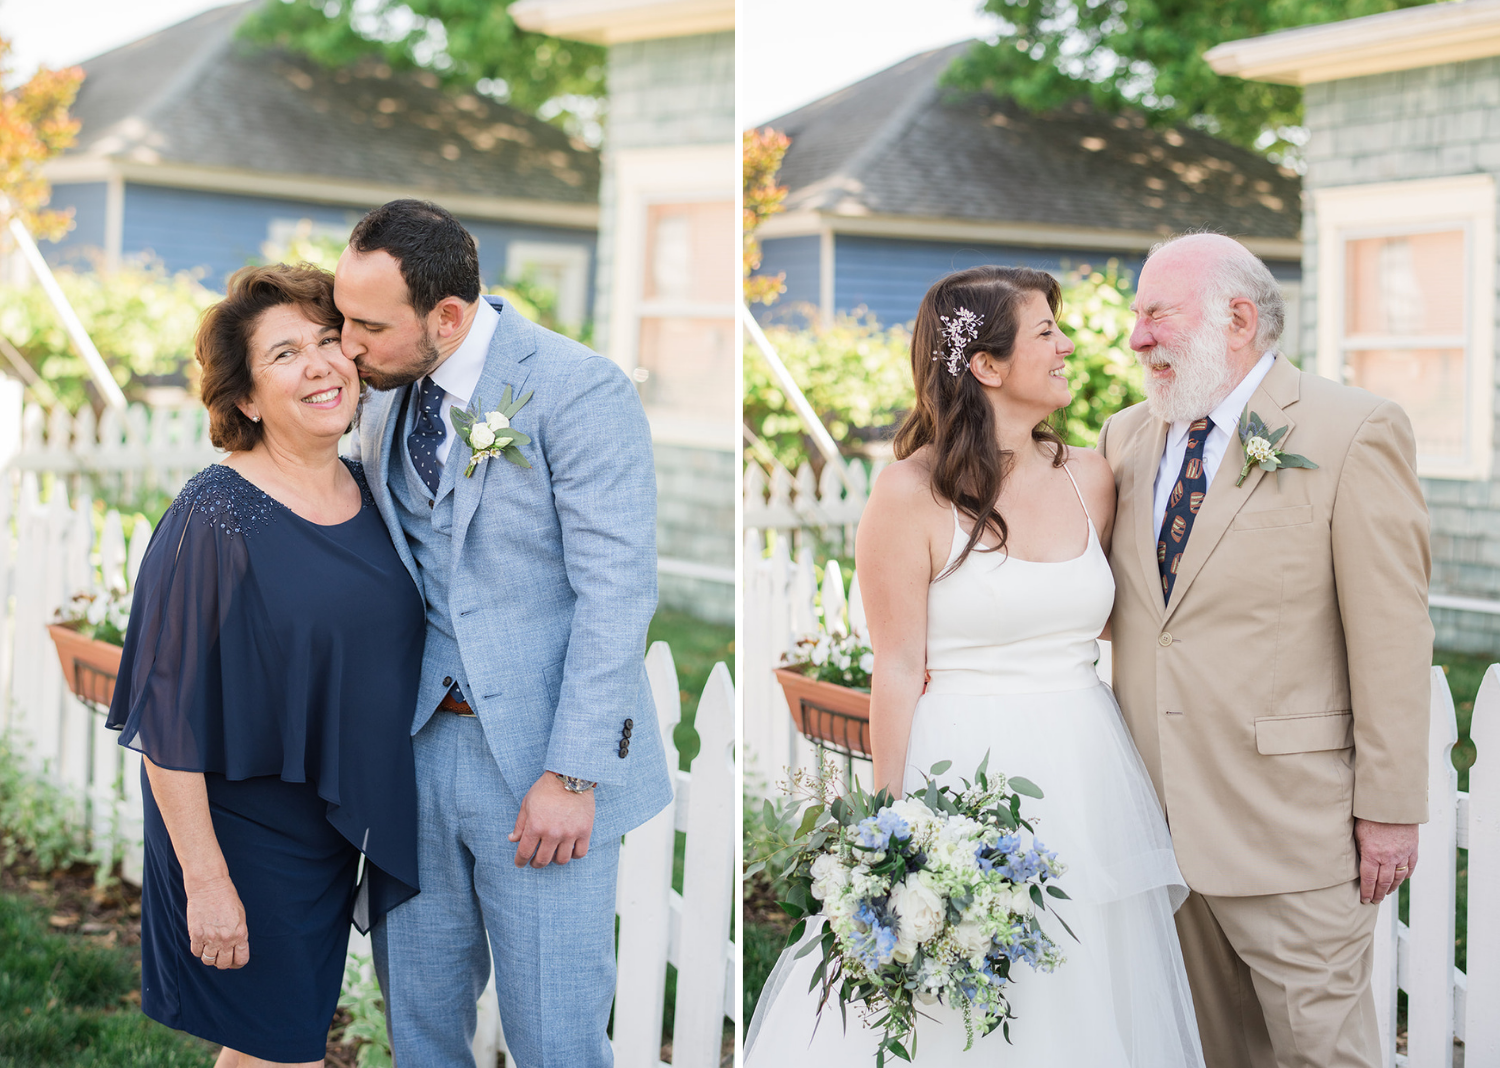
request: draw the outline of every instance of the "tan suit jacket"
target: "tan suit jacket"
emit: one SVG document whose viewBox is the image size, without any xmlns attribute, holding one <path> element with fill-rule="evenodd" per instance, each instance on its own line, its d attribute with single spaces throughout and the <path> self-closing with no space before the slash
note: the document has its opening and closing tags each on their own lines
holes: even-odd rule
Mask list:
<svg viewBox="0 0 1500 1068">
<path fill-rule="evenodd" d="M 1101 430 L 1099 448 L 1114 469 L 1119 499 L 1111 556 L 1117 591 L 1112 624 L 1115 692 L 1167 815 L 1180 868 L 1191 888 L 1207 895 L 1242 896 L 1314 890 L 1358 877 L 1353 818 L 1408 824 L 1427 820 L 1427 746 L 1433 630 L 1426 607 L 1430 570 L 1429 519 L 1415 469 L 1415 442 L 1409 419 L 1396 403 L 1300 371 L 1279 355 L 1249 404 L 1271 430 L 1290 428 L 1277 446 L 1320 465 L 1268 474 L 1257 468 L 1236 488 L 1245 454 L 1233 437 L 1191 529 L 1170 602 L 1164 605 L 1156 552 L 1152 494 L 1168 427 L 1141 404 L 1118 413 Z"/>
</svg>

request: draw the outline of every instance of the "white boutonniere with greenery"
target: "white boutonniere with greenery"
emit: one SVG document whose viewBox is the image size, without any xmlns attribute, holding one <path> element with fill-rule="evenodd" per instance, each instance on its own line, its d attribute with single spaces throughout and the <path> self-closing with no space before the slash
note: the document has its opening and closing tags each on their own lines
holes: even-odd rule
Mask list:
<svg viewBox="0 0 1500 1068">
<path fill-rule="evenodd" d="M 1236 484 L 1237 488 L 1243 483 L 1253 466 L 1259 466 L 1262 470 L 1275 473 L 1284 468 L 1316 469 L 1318 465 L 1302 456 L 1285 452 L 1276 448 L 1277 443 L 1283 438 L 1289 428 L 1285 426 L 1274 431 L 1269 430 L 1260 416 L 1247 410 L 1242 415 L 1239 427 L 1239 435 L 1245 454 L 1245 461 Z"/>
<path fill-rule="evenodd" d="M 495 457 L 503 457 L 518 466 L 529 469 L 531 465 L 520 451 L 518 446 L 531 443 L 529 436 L 512 427 L 510 420 L 520 411 L 533 395 L 530 391 L 512 401 L 512 388 L 506 385 L 499 408 L 481 415 L 483 408 L 482 400 L 476 397 L 469 410 L 461 411 L 453 408 L 451 416 L 456 433 L 471 450 L 471 457 L 464 473 L 469 478 L 480 461 Z"/>
</svg>

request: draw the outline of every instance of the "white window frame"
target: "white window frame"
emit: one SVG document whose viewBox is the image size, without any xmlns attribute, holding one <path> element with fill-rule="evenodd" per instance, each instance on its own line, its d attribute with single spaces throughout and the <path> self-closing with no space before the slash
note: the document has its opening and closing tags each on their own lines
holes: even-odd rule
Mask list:
<svg viewBox="0 0 1500 1068">
<path fill-rule="evenodd" d="M 578 244 L 529 240 L 509 241 L 506 252 L 506 280 L 514 280 L 523 277 L 528 267 L 537 266 L 561 269 L 562 280 L 556 295 L 557 301 L 556 313 L 559 323 L 575 328 L 582 325 L 587 316 L 587 291 L 590 250 Z"/>
<path fill-rule="evenodd" d="M 1310 193 L 1317 229 L 1317 373 L 1335 381 L 1345 381 L 1344 345 L 1346 241 L 1460 229 L 1465 235 L 1465 299 L 1469 319 L 1461 325 L 1465 358 L 1465 456 L 1460 460 L 1418 456 L 1418 473 L 1423 477 L 1488 482 L 1492 469 L 1495 414 L 1492 401 L 1495 378 L 1495 180 L 1490 174 L 1319 189 Z"/>
<path fill-rule="evenodd" d="M 639 335 L 642 317 L 681 316 L 727 318 L 737 351 L 739 340 L 734 289 L 723 304 L 644 301 L 648 210 L 652 205 L 721 200 L 735 206 L 740 180 L 737 144 L 722 145 L 617 150 L 611 157 L 615 187 L 613 247 L 610 252 L 612 285 L 609 310 L 608 355 L 627 372 L 634 372 L 639 364 Z M 648 410 L 655 441 L 737 451 L 740 444 L 736 419 L 692 419 Z"/>
</svg>

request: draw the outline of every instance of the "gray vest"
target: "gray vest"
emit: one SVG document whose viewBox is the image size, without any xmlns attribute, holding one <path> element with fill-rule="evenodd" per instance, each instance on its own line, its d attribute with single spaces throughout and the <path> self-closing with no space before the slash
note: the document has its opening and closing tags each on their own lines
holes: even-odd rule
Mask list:
<svg viewBox="0 0 1500 1068">
<path fill-rule="evenodd" d="M 455 477 L 461 475 L 451 462 L 445 465 L 435 500 L 412 464 L 406 438 L 415 417 L 415 385 L 407 389 L 392 447 L 400 461 L 388 464 L 388 484 L 406 540 L 421 572 L 426 596 L 426 648 L 418 697 L 418 708 L 435 709 L 449 685 L 445 678 L 457 683 L 467 699 L 471 696 L 449 612 Z"/>
</svg>

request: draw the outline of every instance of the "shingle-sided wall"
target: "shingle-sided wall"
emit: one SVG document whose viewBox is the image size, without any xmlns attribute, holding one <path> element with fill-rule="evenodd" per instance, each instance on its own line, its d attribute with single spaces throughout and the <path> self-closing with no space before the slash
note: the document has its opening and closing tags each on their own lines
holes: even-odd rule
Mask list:
<svg viewBox="0 0 1500 1068">
<path fill-rule="evenodd" d="M 611 46 L 608 59 L 609 117 L 604 146 L 596 298 L 596 346 L 607 352 L 615 194 L 612 154 L 616 150 L 735 143 L 738 136 L 734 118 L 734 34 L 728 32 L 623 43 Z M 658 549 L 660 556 L 732 569 L 735 549 L 734 506 L 737 484 L 737 458 L 733 452 L 660 443 L 654 448 L 658 481 Z M 717 622 L 733 622 L 733 586 L 663 573 L 660 577 L 660 603 Z"/>
<path fill-rule="evenodd" d="M 1500 179 L 1500 57 L 1310 85 L 1304 92 L 1306 123 L 1310 130 L 1304 190 L 1491 172 Z M 1500 484 L 1425 478 L 1422 483 L 1432 517 L 1433 592 L 1500 601 Z M 1439 647 L 1500 654 L 1500 616 L 1436 609 L 1432 612 Z M 1303 352 L 1315 352 L 1317 324 L 1317 222 L 1309 200 L 1304 219 Z"/>
<path fill-rule="evenodd" d="M 54 266 L 68 265 L 85 269 L 93 266 L 92 260 L 102 251 L 105 241 L 107 185 L 103 182 L 53 184 L 48 207 L 53 210 L 73 210 L 73 227 L 58 243 L 44 243 L 41 247 L 46 259 Z"/>
</svg>

